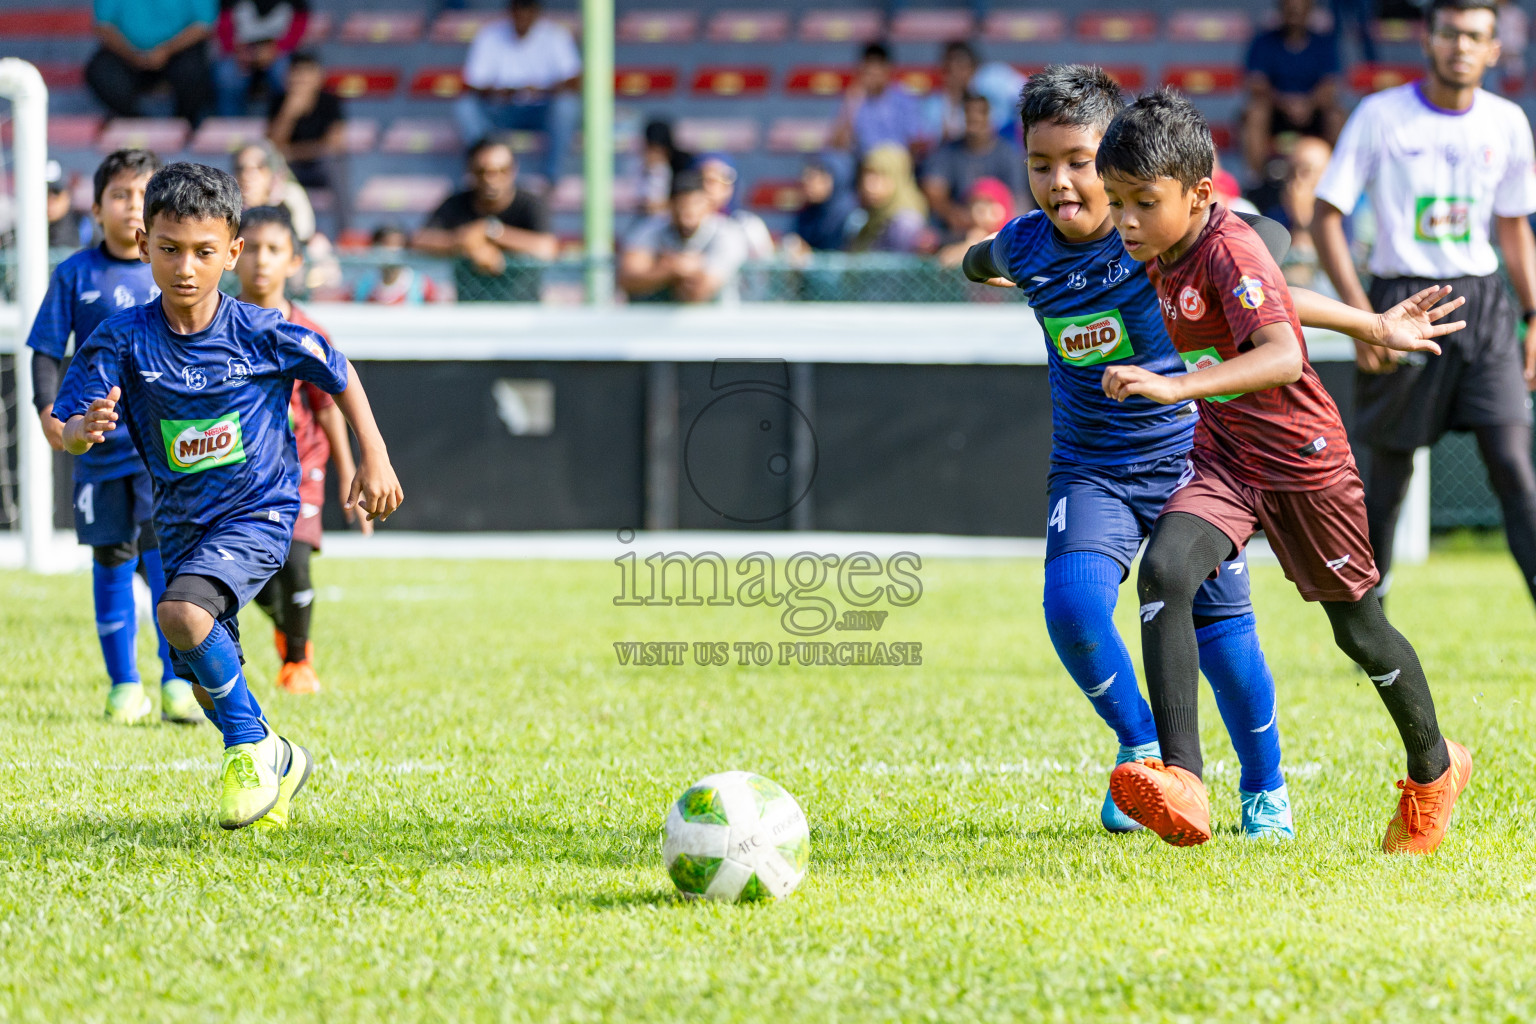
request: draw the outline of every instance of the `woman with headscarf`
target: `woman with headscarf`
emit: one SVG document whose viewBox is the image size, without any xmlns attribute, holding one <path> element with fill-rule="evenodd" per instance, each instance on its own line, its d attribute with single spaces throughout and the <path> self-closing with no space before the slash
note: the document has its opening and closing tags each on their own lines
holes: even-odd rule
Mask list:
<svg viewBox="0 0 1536 1024">
<path fill-rule="evenodd" d="M 797 213 L 791 231 L 791 237 L 799 240 L 805 249 L 817 251 L 839 251 L 847 244 L 850 219 L 858 209 L 858 204 L 848 180 L 849 176 L 846 163 L 840 167 L 833 156 L 813 156 L 803 165 L 800 180 L 805 203 Z"/>
<path fill-rule="evenodd" d="M 933 250 L 934 237 L 927 224 L 928 205 L 914 178 L 911 157 L 906 148 L 896 145 L 881 145 L 866 154 L 860 166 L 858 181 L 858 199 L 866 218 L 847 248 L 852 252 L 884 252 L 923 253 Z"/>
<path fill-rule="evenodd" d="M 757 214 L 739 207 L 736 202 L 735 190 L 738 174 L 733 162 L 723 153 L 711 153 L 700 158 L 698 167 L 703 178 L 705 191 L 719 214 L 735 222 L 748 239 L 748 259 L 757 260 L 772 258 L 774 252 L 774 242 L 765 222 Z"/>
</svg>

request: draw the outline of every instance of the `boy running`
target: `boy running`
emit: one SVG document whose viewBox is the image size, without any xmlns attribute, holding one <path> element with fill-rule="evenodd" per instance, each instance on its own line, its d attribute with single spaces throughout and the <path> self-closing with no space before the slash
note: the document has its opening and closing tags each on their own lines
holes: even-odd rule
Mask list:
<svg viewBox="0 0 1536 1024">
<path fill-rule="evenodd" d="M 320 688 L 313 662 L 313 645 L 309 638 L 314 595 L 309 566 L 311 554 L 320 551 L 322 535 L 320 514 L 324 503 L 326 461 L 333 460 L 344 489 L 356 473 L 344 418 L 329 394 L 308 381 L 295 381 L 288 416 L 294 431 L 300 466 L 300 510 L 289 552 L 281 569 L 269 579 L 254 600 L 276 625 L 275 641 L 282 663 L 276 685 L 292 694 L 316 693 Z M 245 245 L 236 269 L 241 282 L 241 302 L 276 310 L 292 323 L 326 337 L 326 333 L 285 297 L 285 282 L 301 270 L 303 262 L 291 220 L 283 207 L 265 206 L 245 210 L 239 231 Z M 372 524 L 364 517 L 360 524 L 363 534 L 372 533 Z M 350 522 L 356 518 L 356 509 L 346 508 L 345 517 Z"/>
<path fill-rule="evenodd" d="M 1368 673 L 1398 726 L 1407 754 L 1408 778 L 1381 845 L 1386 852 L 1430 853 L 1442 840 L 1455 802 L 1470 777 L 1473 763 L 1466 749 L 1441 737 L 1427 680 L 1411 645 L 1386 621 L 1373 589 L 1379 580 L 1368 537 L 1361 484 L 1338 411 L 1308 360 L 1301 328 L 1279 269 L 1251 228 L 1211 200 L 1214 148 L 1207 123 L 1187 99 L 1165 92 L 1138 100 L 1111 123 L 1096 154 L 1116 227 L 1129 254 L 1146 262 L 1171 339 L 1190 373 L 1169 374 L 1125 363 L 1104 369 L 1102 391 L 1119 402 L 1138 396 L 1167 406 L 1205 398 L 1185 472 L 1155 525 L 1139 573 L 1144 659 L 1161 754 L 1116 766 L 1110 788 L 1117 807 L 1176 846 L 1203 843 L 1211 836 L 1197 725 L 1198 663 L 1192 600 L 1205 580 L 1262 528 L 1286 573 L 1305 599 L 1323 603 L 1339 647 Z M 1389 347 L 1438 352 L 1433 341 L 1390 338 Z"/>
<path fill-rule="evenodd" d="M 1048 362 L 1053 398 L 1053 439 L 1044 605 L 1048 630 L 1062 663 L 1120 741 L 1116 764 L 1158 756 L 1157 730 L 1125 645 L 1113 622 L 1119 587 L 1160 510 L 1178 482 L 1198 419 L 1192 404 L 1162 405 L 1138 398 L 1117 405 L 1099 387 L 1105 364 L 1139 365 L 1157 373 L 1177 373 L 1184 365 L 1164 330 L 1155 290 L 1116 235 L 1094 159 L 1103 132 L 1125 104 L 1121 90 L 1099 67 L 1057 64 L 1031 77 L 1020 99 L 1031 191 L 1040 209 L 1010 222 L 996 237 L 971 248 L 964 265 L 969 277 L 1022 287 L 1050 342 Z M 1258 644 L 1244 557 L 1240 552 L 1194 598 L 1199 658 L 1241 763 L 1240 792 L 1245 835 L 1283 837 L 1294 834 L 1288 796 L 1282 775 L 1273 680 Z M 1365 335 L 1420 334 L 1459 302 L 1428 314 L 1438 289 L 1379 316 L 1369 316 L 1309 293 L 1308 321 L 1320 326 Z M 1118 810 L 1106 791 L 1100 820 L 1113 833 L 1142 827 Z"/>
<path fill-rule="evenodd" d="M 198 164 L 176 163 L 158 171 L 148 183 L 138 247 L 162 293 L 157 300 L 125 310 L 101 324 L 65 374 L 53 414 L 64 423 L 64 447 L 76 455 L 104 442 L 122 417 L 149 467 L 169 583 L 158 605 L 158 618 L 178 661 L 197 679 L 208 715 L 222 731 L 225 749 L 220 776 L 219 822 L 223 828 L 286 824 L 290 800 L 306 782 L 312 761 L 306 751 L 271 730 L 241 670 L 237 613 L 283 564 L 299 513 L 297 451 L 286 417 L 294 378 L 311 381 L 333 395 L 360 439 L 362 456 L 346 502 L 386 519 L 403 498 L 361 386 L 347 360 L 311 331 L 289 323 L 278 314 L 221 295 L 220 276 L 235 267 L 243 246 L 237 235 L 242 204 L 238 185 L 228 173 Z"/>
<path fill-rule="evenodd" d="M 130 437 L 119 434 L 73 460 L 73 507 L 78 542 L 92 546 L 93 599 L 97 632 L 110 683 L 104 715 L 110 722 L 131 725 L 152 722 L 153 702 L 144 690 L 137 664 L 137 620 L 132 577 L 141 563 L 153 597 L 157 602 L 166 584 L 153 522 L 150 479 Z M 35 402 L 51 447 L 63 451 L 62 424 L 51 415 L 70 335 L 78 352 L 100 322 L 122 309 L 148 301 L 158 294 L 149 267 L 139 260 L 137 234 L 142 227 L 144 189 L 159 162 L 153 153 L 138 148 L 113 151 L 95 170 L 92 213 L 104 239 L 99 246 L 79 251 L 57 266 L 26 343 L 33 350 L 32 367 Z M 192 725 L 203 720 L 189 682 L 177 676 L 164 635 L 155 629 L 161 661 L 161 719 Z"/>
</svg>

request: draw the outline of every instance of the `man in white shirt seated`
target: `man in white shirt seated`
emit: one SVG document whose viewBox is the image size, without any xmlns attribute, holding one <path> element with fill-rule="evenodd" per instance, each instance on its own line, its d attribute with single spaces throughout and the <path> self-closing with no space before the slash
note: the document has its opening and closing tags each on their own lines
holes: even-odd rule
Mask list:
<svg viewBox="0 0 1536 1024">
<path fill-rule="evenodd" d="M 507 130 L 537 131 L 545 134 L 545 148 L 539 169 L 551 186 L 558 179 L 561 161 L 579 121 L 581 60 L 575 41 L 567 28 L 541 17 L 540 0 L 510 0 L 510 20 L 491 22 L 480 29 L 470 44 L 463 71 L 464 92 L 455 103 L 454 114 L 465 144 Z"/>
<path fill-rule="evenodd" d="M 670 211 L 641 221 L 624 241 L 618 269 L 618 285 L 633 302 L 703 303 L 736 296 L 737 272 L 749 255 L 746 236 L 734 221 L 717 213 L 700 172 L 692 167 L 672 176 Z"/>
</svg>

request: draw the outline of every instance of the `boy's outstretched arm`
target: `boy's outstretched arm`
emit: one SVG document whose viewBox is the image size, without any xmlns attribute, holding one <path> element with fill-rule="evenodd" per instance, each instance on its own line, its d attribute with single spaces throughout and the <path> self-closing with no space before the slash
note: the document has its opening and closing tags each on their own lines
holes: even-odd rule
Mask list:
<svg viewBox="0 0 1536 1024">
<path fill-rule="evenodd" d="M 1465 296 L 1437 306 L 1453 289 L 1447 285 L 1427 287 L 1380 314 L 1362 310 L 1305 289 L 1292 288 L 1291 292 L 1298 319 L 1306 326 L 1338 332 L 1374 346 L 1401 351 L 1423 351 L 1439 354 L 1441 350 L 1432 339 L 1462 330 L 1466 322 L 1437 323 L 1464 304 Z"/>
<path fill-rule="evenodd" d="M 92 445 L 104 442 L 106 433 L 116 429 L 119 417 L 116 407 L 121 398 L 121 388 L 113 386 L 107 396 L 94 400 L 83 415 L 72 415 L 63 428 L 63 449 L 73 455 L 83 455 Z"/>
<path fill-rule="evenodd" d="M 336 404 L 359 439 L 360 459 L 343 505 L 344 511 L 359 507 L 368 513 L 367 520 L 386 520 L 403 501 L 403 493 L 397 477 L 390 463 L 385 443 L 377 427 L 367 397 L 353 366 L 348 359 L 347 367 L 348 383 L 342 392 L 334 396 Z"/>
<path fill-rule="evenodd" d="M 1123 364 L 1107 367 L 1101 384 L 1106 395 L 1119 402 L 1133 395 L 1140 395 L 1160 404 L 1173 404 L 1195 399 L 1234 394 L 1244 394 L 1292 383 L 1301 377 L 1304 364 L 1301 345 L 1289 322 L 1280 321 L 1261 326 L 1249 336 L 1253 348 L 1221 363 L 1183 375 L 1163 376 L 1136 365 Z"/>
<path fill-rule="evenodd" d="M 328 439 L 332 460 L 337 474 L 338 484 L 343 493 L 348 493 L 351 482 L 356 476 L 356 466 L 353 457 L 345 418 L 336 405 L 329 403 L 313 412 L 317 423 Z M 373 529 L 372 523 L 366 516 L 359 519 L 355 508 L 347 507 L 344 511 L 344 517 L 349 524 L 358 520 L 361 532 L 369 536 Z"/>
</svg>

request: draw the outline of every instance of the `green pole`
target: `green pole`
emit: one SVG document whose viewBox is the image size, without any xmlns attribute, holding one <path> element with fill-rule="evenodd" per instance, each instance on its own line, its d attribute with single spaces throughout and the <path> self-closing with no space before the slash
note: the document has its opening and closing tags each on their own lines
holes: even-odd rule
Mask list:
<svg viewBox="0 0 1536 1024">
<path fill-rule="evenodd" d="M 583 22 L 583 106 L 584 220 L 586 265 L 586 296 L 588 304 L 605 305 L 612 302 L 614 288 L 613 277 L 614 223 L 613 188 L 615 154 L 614 141 L 614 55 L 615 20 L 614 0 L 582 0 Z"/>
</svg>

